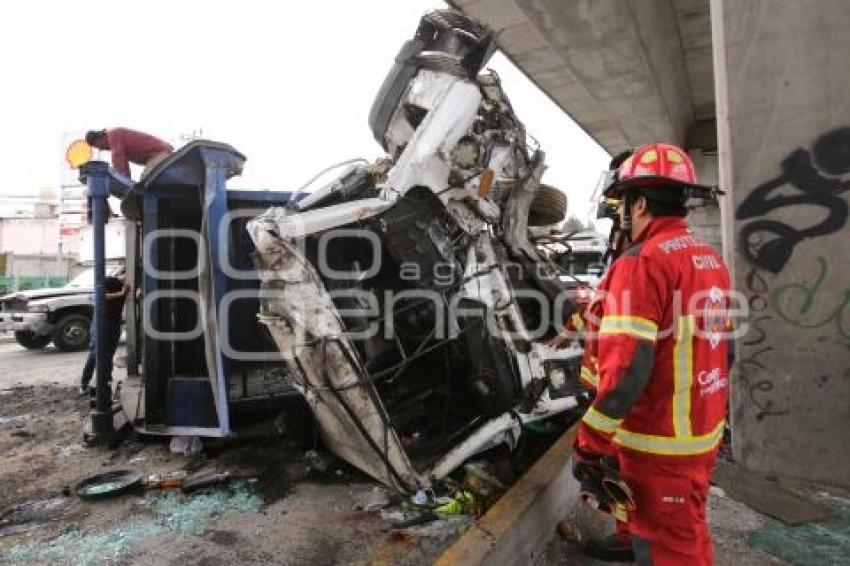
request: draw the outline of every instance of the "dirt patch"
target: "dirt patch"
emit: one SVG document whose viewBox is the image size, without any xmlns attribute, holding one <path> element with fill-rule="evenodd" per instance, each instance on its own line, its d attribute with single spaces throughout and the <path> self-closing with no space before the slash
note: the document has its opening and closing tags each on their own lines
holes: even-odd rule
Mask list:
<svg viewBox="0 0 850 566">
<path fill-rule="evenodd" d="M 317 564 L 368 564 L 375 553 L 386 554 L 383 542 L 394 532 L 379 513 L 362 510 L 376 486 L 371 479 L 323 451 L 313 452 L 312 440 L 293 436 L 224 443 L 208 441 L 203 453 L 192 456 L 172 455 L 165 439 L 129 435 L 114 449 L 85 447 L 82 443 L 82 427 L 88 416 L 88 401 L 69 386 L 40 385 L 20 387 L 0 392 L 0 508 L 0 562 L 78 564 L 98 564 L 105 561 L 117 564 L 191 564 L 211 566 L 236 563 Z M 85 477 L 115 469 L 129 469 L 146 476 L 158 474 L 230 472 L 230 482 L 183 496 L 178 490 L 150 490 L 94 502 L 82 502 L 71 494 L 74 485 Z M 424 530 L 394 536 L 391 552 L 432 562 L 448 541 Z"/>
<path fill-rule="evenodd" d="M 0 451 L 4 456 L 0 462 L 0 512 L 15 504 L 38 499 L 45 499 L 62 494 L 64 488 L 77 478 L 80 471 L 73 457 L 75 453 L 84 451 L 81 445 L 82 419 L 87 410 L 87 401 L 80 397 L 71 387 L 30 386 L 13 388 L 0 395 Z"/>
</svg>

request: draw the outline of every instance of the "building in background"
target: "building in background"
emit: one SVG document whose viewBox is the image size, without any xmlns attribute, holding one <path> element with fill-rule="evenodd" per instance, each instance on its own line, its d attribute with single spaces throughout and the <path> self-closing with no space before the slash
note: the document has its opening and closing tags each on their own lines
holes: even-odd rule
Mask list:
<svg viewBox="0 0 850 566">
<path fill-rule="evenodd" d="M 33 287 L 54 286 L 65 282 L 78 271 L 74 267 L 79 263 L 76 254 L 58 254 L 59 231 L 59 219 L 56 212 L 57 206 L 55 202 L 45 202 L 32 199 L 28 202 L 20 201 L 9 214 L 7 207 L 0 215 L 0 288 L 7 291 Z"/>
<path fill-rule="evenodd" d="M 84 142 L 84 132 L 67 132 L 62 135 L 59 186 L 42 188 L 36 195 L 22 195 L 0 197 L 0 291 L 12 291 L 28 288 L 62 285 L 92 262 L 92 239 L 91 228 L 88 224 L 88 203 L 85 186 L 79 180 L 78 166 L 93 157 L 92 149 Z M 113 259 L 124 258 L 124 220 L 114 217 L 106 226 L 107 256 Z"/>
</svg>

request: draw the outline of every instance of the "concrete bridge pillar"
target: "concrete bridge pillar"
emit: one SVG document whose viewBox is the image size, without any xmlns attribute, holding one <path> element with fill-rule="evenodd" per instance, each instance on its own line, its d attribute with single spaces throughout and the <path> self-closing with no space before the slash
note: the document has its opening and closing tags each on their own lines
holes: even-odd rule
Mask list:
<svg viewBox="0 0 850 566">
<path fill-rule="evenodd" d="M 745 293 L 750 311 L 748 333 L 738 340 L 737 364 L 732 376 L 733 449 L 736 458 L 751 469 L 850 486 L 850 445 L 847 441 L 847 428 L 850 423 L 850 256 L 848 218 L 850 187 L 850 11 L 846 0 L 711 0 L 717 108 L 720 182 L 732 194 L 724 200 L 723 237 L 738 289 Z"/>
</svg>

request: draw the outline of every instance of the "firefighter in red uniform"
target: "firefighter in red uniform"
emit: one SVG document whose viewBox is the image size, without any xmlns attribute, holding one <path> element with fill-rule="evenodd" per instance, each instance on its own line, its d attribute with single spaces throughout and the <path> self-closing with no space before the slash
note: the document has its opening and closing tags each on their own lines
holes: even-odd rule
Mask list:
<svg viewBox="0 0 850 566">
<path fill-rule="evenodd" d="M 601 280 L 597 289 L 588 303 L 579 311 L 571 316 L 565 324 L 563 332 L 550 342 L 550 346 L 558 348 L 564 346 L 569 342 L 580 338 L 584 348 L 579 377 L 581 384 L 596 395 L 599 385 L 598 332 L 602 314 L 603 303 L 601 299 L 607 295 L 607 277 Z M 604 561 L 621 562 L 632 562 L 634 558 L 627 524 L 628 516 L 622 505 L 612 505 L 604 511 L 611 514 L 616 521 L 616 528 L 613 534 L 603 539 L 589 539 L 582 548 L 584 554 Z"/>
<path fill-rule="evenodd" d="M 676 146 L 659 143 L 641 147 L 621 165 L 616 181 L 604 192 L 609 197 L 622 199 L 621 217 L 632 244 L 607 273 L 598 336 L 598 391 L 580 425 L 573 457 L 574 473 L 585 487 L 602 485 L 595 479 L 624 480 L 634 504 L 629 512 L 628 527 L 637 564 L 712 564 L 712 551 L 705 515 L 710 474 L 724 430 L 729 366 L 728 272 L 717 252 L 692 234 L 683 218 L 686 214 L 685 202 L 689 195 L 707 194 L 708 188 L 697 185 L 694 167 L 686 153 Z M 612 498 L 612 490 L 598 489 L 600 499 Z M 613 499 L 625 500 L 621 491 Z"/>
<path fill-rule="evenodd" d="M 595 395 L 599 384 L 598 340 L 599 324 L 602 318 L 603 298 L 607 296 L 608 280 L 607 274 L 599 283 L 587 301 L 578 300 L 581 309 L 575 313 L 565 322 L 563 331 L 548 344 L 556 348 L 560 348 L 575 340 L 581 340 L 584 349 L 580 371 L 580 382 Z M 612 535 L 603 539 L 589 539 L 583 546 L 584 554 L 606 561 L 621 562 L 630 562 L 634 560 L 627 522 L 627 513 L 621 505 L 614 505 L 609 509 L 616 521 L 616 529 Z M 611 203 L 616 201 L 599 194 L 600 200 L 600 209 L 597 218 L 610 218 L 613 222 L 609 240 L 609 248 L 605 258 L 616 260 L 623 251 L 624 241 L 620 228 L 620 218 L 617 210 L 611 207 Z M 609 169 L 603 174 L 602 183 L 609 183 L 615 179 L 623 162 L 633 153 L 630 149 L 614 157 L 609 164 Z"/>
</svg>

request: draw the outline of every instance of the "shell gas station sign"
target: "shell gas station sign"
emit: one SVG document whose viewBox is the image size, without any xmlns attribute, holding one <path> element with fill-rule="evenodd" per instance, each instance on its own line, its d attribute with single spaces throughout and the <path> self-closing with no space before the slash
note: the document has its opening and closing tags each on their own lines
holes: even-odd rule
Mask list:
<svg viewBox="0 0 850 566">
<path fill-rule="evenodd" d="M 93 149 L 84 139 L 76 139 L 67 146 L 65 153 L 65 160 L 67 164 L 71 169 L 76 170 L 83 164 L 91 160 L 93 156 Z"/>
</svg>

